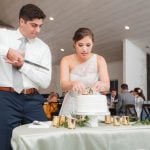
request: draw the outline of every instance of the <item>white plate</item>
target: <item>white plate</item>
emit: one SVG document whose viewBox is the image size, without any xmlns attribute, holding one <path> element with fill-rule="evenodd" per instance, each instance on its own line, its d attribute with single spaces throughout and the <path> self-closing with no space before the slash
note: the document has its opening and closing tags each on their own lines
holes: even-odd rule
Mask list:
<svg viewBox="0 0 150 150">
<path fill-rule="evenodd" d="M 50 121 L 43 122 L 41 121 L 32 121 L 34 122 L 30 124 L 29 123 L 28 128 L 47 128 L 51 127 L 52 122 Z"/>
</svg>

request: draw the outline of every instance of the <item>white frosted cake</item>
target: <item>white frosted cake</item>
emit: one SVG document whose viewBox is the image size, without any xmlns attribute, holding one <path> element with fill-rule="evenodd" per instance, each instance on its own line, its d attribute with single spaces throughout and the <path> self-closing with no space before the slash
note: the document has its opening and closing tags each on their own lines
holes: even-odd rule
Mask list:
<svg viewBox="0 0 150 150">
<path fill-rule="evenodd" d="M 104 95 L 79 95 L 81 96 L 77 96 L 77 111 L 76 109 L 77 114 L 81 114 L 94 115 L 94 114 L 99 115 L 104 115 L 108 114 L 108 109 L 106 96 Z"/>
</svg>

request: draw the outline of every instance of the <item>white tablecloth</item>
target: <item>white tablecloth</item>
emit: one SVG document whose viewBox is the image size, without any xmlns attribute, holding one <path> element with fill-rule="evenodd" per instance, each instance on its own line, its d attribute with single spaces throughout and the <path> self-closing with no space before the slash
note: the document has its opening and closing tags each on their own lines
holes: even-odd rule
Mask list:
<svg viewBox="0 0 150 150">
<path fill-rule="evenodd" d="M 117 126 L 107 125 L 101 124 L 100 126 L 96 128 L 92 128 L 86 127 L 73 129 L 61 128 L 56 128 L 52 127 L 48 128 L 29 128 L 29 125 L 25 125 L 15 128 L 13 131 L 11 142 L 12 144 L 13 150 L 150 150 L 150 126 L 142 125 L 144 126 L 131 126 L 133 125 L 125 126 Z"/>
</svg>

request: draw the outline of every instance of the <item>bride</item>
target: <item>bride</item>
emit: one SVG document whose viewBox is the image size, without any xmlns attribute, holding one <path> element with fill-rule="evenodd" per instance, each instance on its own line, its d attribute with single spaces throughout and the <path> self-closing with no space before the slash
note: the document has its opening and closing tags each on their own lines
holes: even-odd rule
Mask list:
<svg viewBox="0 0 150 150">
<path fill-rule="evenodd" d="M 61 87 L 63 91 L 68 91 L 65 97 L 60 111 L 60 115 L 69 115 L 73 114 L 76 110 L 76 98 L 77 94 L 81 94 L 84 93 L 86 88 L 89 87 L 93 89 L 93 90 L 97 92 L 104 93 L 108 91 L 109 90 L 110 82 L 107 67 L 106 61 L 105 60 L 102 56 L 92 53 L 93 44 L 94 40 L 94 36 L 92 32 L 89 28 L 79 28 L 75 33 L 73 39 L 73 46 L 75 50 L 76 53 L 63 57 L 61 61 L 60 68 L 60 81 Z"/>
</svg>

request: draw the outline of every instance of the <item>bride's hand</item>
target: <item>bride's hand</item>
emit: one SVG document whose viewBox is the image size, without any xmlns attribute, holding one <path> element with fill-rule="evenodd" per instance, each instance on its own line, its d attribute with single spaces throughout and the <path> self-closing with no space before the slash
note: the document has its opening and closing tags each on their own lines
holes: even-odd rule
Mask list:
<svg viewBox="0 0 150 150">
<path fill-rule="evenodd" d="M 106 88 L 106 84 L 101 81 L 97 81 L 92 88 L 94 91 L 99 92 L 105 92 L 107 87 Z"/>
<path fill-rule="evenodd" d="M 73 84 L 72 90 L 75 92 L 76 92 L 80 94 L 84 93 L 85 89 L 85 85 L 82 83 L 78 81 L 75 81 Z"/>
</svg>

